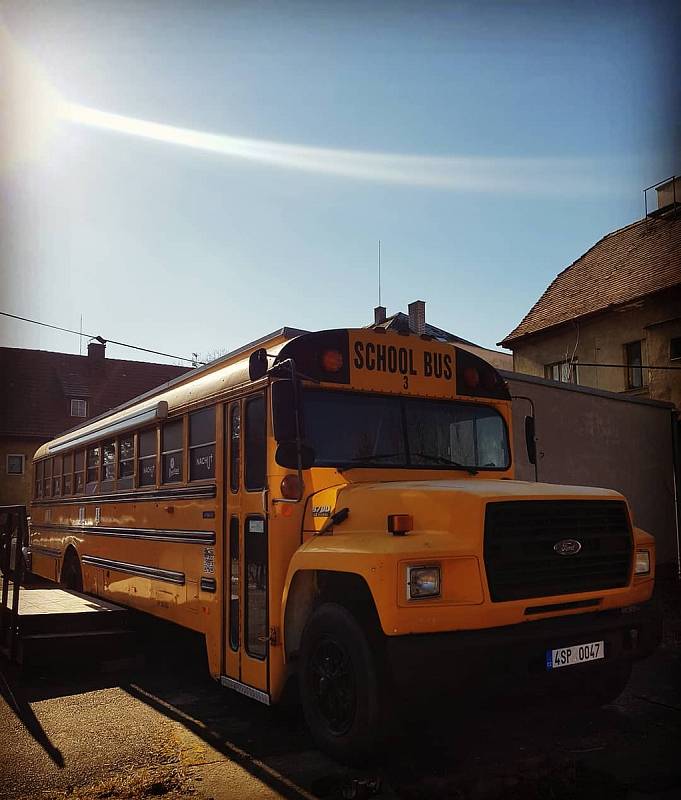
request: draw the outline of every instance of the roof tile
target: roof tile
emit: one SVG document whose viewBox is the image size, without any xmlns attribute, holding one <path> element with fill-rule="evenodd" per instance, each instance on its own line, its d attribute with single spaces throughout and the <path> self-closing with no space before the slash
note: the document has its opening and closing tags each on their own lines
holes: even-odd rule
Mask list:
<svg viewBox="0 0 681 800">
<path fill-rule="evenodd" d="M 188 368 L 155 363 L 108 359 L 95 363 L 87 356 L 14 348 L 0 348 L 0 436 L 20 436 L 50 439 L 81 421 L 70 416 L 70 398 L 88 398 L 88 418 L 98 415 L 138 395 L 187 372 Z"/>
<path fill-rule="evenodd" d="M 522 338 L 572 320 L 630 302 L 655 292 L 681 285 L 681 214 L 652 218 L 646 218 L 608 234 L 556 277 L 518 326 L 498 344 L 508 346 Z"/>
</svg>

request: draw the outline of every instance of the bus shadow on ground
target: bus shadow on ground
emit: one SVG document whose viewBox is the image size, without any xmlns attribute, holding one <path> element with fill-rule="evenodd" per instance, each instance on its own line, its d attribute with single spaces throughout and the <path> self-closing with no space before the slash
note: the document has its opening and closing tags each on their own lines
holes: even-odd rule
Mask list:
<svg viewBox="0 0 681 800">
<path fill-rule="evenodd" d="M 658 678 L 661 668 L 642 665 L 632 688 L 614 705 L 591 711 L 554 710 L 549 699 L 509 697 L 503 703 L 441 698 L 415 710 L 380 758 L 362 769 L 344 768 L 316 750 L 298 709 L 272 710 L 219 686 L 208 675 L 203 638 L 194 633 L 157 620 L 140 620 L 138 656 L 134 664 L 110 672 L 74 671 L 64 676 L 46 675 L 40 680 L 20 678 L 21 708 L 30 710 L 29 702 L 116 686 L 174 722 L 285 798 L 354 798 L 371 797 L 415 799 L 423 797 L 491 800 L 495 798 L 624 798 L 664 796 L 681 788 L 676 742 L 681 739 L 681 713 L 679 707 L 661 702 L 652 704 L 636 694 Z M 58 765 L 58 742 L 50 742 L 27 714 L 25 726 Z M 679 657 L 662 662 L 662 669 L 678 666 Z"/>
<path fill-rule="evenodd" d="M 615 704 L 587 711 L 553 707 L 551 699 L 541 694 L 463 700 L 464 692 L 455 698 L 440 698 L 415 710 L 392 737 L 385 754 L 361 770 L 337 764 L 316 750 L 298 708 L 270 709 L 223 688 L 209 678 L 202 638 L 162 623 L 147 638 L 146 666 L 124 687 L 130 694 L 181 724 L 207 744 L 285 797 L 399 797 L 408 800 L 425 797 L 516 798 L 628 797 L 633 792 L 665 792 L 681 785 L 675 742 L 681 738 L 681 716 L 678 705 L 652 704 L 635 694 L 650 678 L 644 662 L 640 678 L 632 680 L 632 688 Z"/>
</svg>

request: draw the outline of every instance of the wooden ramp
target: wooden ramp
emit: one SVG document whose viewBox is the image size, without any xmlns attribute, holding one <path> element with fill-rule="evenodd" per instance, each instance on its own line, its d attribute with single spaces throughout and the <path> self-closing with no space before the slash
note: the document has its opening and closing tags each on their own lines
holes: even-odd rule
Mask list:
<svg viewBox="0 0 681 800">
<path fill-rule="evenodd" d="M 22 586 L 19 591 L 16 660 L 24 666 L 55 666 L 83 661 L 87 663 L 128 658 L 131 654 L 133 636 L 129 626 L 129 613 L 127 609 L 102 600 L 54 586 Z M 10 581 L 8 592 L 10 609 L 13 601 L 13 586 Z M 8 609 L 1 609 L 0 613 L 8 614 Z"/>
</svg>

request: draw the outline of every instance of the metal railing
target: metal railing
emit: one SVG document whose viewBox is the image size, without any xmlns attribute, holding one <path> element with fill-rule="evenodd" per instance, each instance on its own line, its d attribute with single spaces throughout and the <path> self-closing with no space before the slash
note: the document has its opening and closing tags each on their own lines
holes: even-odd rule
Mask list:
<svg viewBox="0 0 681 800">
<path fill-rule="evenodd" d="M 645 217 L 656 216 L 671 209 L 675 211 L 677 207 L 681 207 L 681 197 L 677 192 L 677 185 L 678 176 L 672 176 L 643 189 Z M 658 194 L 656 207 L 649 210 L 648 205 L 648 192 L 651 190 L 658 190 L 665 185 L 670 185 L 671 191 L 670 202 L 660 205 L 660 198 Z"/>
<path fill-rule="evenodd" d="M 0 506 L 0 579 L 2 586 L 0 601 L 0 645 L 7 653 L 12 661 L 16 659 L 19 628 L 19 601 L 20 589 L 24 576 L 24 561 L 23 548 L 28 542 L 28 527 L 26 507 L 22 505 Z M 11 608 L 9 604 L 9 596 L 10 584 L 12 588 Z"/>
</svg>

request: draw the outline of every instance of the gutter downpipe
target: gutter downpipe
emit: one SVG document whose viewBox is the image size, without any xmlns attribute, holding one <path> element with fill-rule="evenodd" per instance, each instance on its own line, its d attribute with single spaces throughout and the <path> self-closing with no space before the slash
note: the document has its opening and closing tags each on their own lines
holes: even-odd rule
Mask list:
<svg viewBox="0 0 681 800">
<path fill-rule="evenodd" d="M 675 420 L 675 411 L 671 410 L 670 414 L 672 431 L 672 476 L 674 496 L 674 502 L 676 533 L 676 543 L 677 579 L 681 582 L 681 509 L 679 506 L 679 496 L 680 492 L 679 485 L 681 481 L 681 421 Z"/>
</svg>

